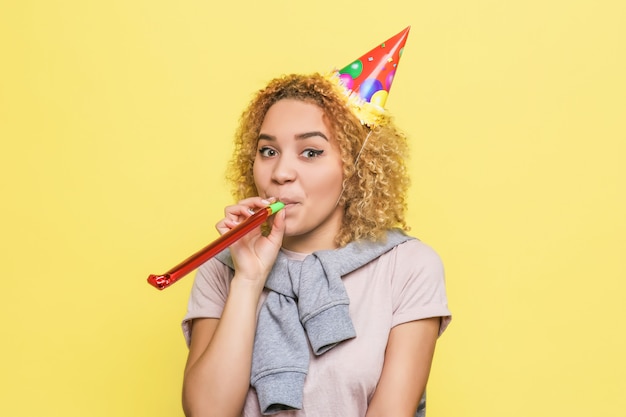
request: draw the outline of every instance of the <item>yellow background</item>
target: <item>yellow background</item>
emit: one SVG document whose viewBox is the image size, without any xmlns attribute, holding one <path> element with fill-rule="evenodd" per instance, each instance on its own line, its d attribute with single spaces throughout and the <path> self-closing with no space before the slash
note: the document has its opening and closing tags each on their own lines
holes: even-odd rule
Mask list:
<svg viewBox="0 0 626 417">
<path fill-rule="evenodd" d="M 444 258 L 453 323 L 439 343 L 429 387 L 429 417 L 576 416 L 623 416 L 626 409 L 625 279 L 626 275 L 626 3 L 620 0 L 436 1 L 269 1 L 223 2 L 1 0 L 0 7 L 0 99 L 1 269 L 0 416 L 181 416 L 180 385 L 186 350 L 179 327 L 192 281 L 190 276 L 161 293 L 144 282 L 150 273 L 162 273 L 217 236 L 213 226 L 231 199 L 222 177 L 237 119 L 254 90 L 281 73 L 323 71 L 347 64 L 408 25 L 413 26 L 387 106 L 412 139 L 410 219 L 414 234 L 435 247 Z"/>
</svg>

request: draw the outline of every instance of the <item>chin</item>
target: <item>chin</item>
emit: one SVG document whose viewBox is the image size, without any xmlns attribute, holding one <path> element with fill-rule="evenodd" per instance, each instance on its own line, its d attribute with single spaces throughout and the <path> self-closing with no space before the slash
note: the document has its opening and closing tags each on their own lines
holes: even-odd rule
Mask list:
<svg viewBox="0 0 626 417">
<path fill-rule="evenodd" d="M 285 228 L 284 237 L 288 237 L 291 238 L 299 236 L 303 234 L 302 232 L 296 229 L 295 229 L 288 226 Z"/>
<path fill-rule="evenodd" d="M 310 233 L 315 230 L 315 228 L 311 229 L 309 228 L 303 227 L 300 225 L 296 225 L 294 226 L 292 222 L 292 227 L 288 223 L 286 226 L 284 234 L 284 237 L 291 238 L 303 238 L 305 237 Z"/>
</svg>

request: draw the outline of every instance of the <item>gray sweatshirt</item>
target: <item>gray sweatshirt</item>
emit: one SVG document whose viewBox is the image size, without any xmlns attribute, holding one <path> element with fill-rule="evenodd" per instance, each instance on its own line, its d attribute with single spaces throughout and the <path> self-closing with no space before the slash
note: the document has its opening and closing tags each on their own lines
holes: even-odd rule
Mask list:
<svg viewBox="0 0 626 417">
<path fill-rule="evenodd" d="M 315 355 L 321 355 L 343 341 L 357 337 L 349 315 L 349 300 L 341 277 L 365 265 L 400 244 L 412 238 L 395 229 L 388 231 L 386 240 L 377 242 L 353 242 L 340 249 L 319 251 L 308 255 L 303 261 L 289 260 L 283 253 L 279 254 L 264 286 L 270 291 L 259 313 L 254 344 L 251 377 L 251 384 L 256 390 L 262 413 L 268 415 L 287 410 L 301 409 L 304 383 L 309 361 L 309 343 Z M 229 251 L 226 250 L 215 257 L 234 270 Z"/>
</svg>

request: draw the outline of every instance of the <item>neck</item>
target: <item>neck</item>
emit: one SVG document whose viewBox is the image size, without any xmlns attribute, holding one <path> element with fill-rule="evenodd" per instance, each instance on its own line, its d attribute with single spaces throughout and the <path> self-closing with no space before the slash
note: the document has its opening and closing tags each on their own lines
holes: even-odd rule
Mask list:
<svg viewBox="0 0 626 417">
<path fill-rule="evenodd" d="M 307 254 L 322 250 L 329 250 L 336 249 L 337 246 L 334 240 L 335 236 L 334 234 L 327 236 L 322 236 L 318 235 L 309 237 L 303 236 L 286 237 L 284 238 L 282 247 L 287 250 L 300 253 L 305 253 Z"/>
</svg>

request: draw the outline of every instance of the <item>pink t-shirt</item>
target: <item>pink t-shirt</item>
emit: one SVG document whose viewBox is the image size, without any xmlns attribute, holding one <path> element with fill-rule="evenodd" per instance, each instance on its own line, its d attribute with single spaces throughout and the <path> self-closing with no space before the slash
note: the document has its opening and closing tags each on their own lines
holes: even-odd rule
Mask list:
<svg viewBox="0 0 626 417">
<path fill-rule="evenodd" d="M 350 300 L 350 314 L 358 337 L 341 343 L 321 356 L 316 356 L 310 350 L 310 364 L 304 387 L 303 410 L 282 412 L 277 415 L 288 417 L 313 416 L 317 417 L 364 416 L 381 374 L 390 329 L 397 325 L 411 321 L 433 317 L 441 317 L 440 335 L 452 320 L 447 304 L 443 266 L 437 253 L 419 240 L 409 240 L 357 270 L 343 277 L 343 281 Z M 191 320 L 195 318 L 220 318 L 228 294 L 232 271 L 215 258 L 199 267 L 190 296 L 187 313 L 182 324 L 184 336 L 189 345 L 191 336 Z M 252 387 L 248 393 L 242 417 L 262 417 L 255 391 Z M 308 255 L 282 250 L 290 259 L 302 260 Z M 259 308 L 265 298 L 265 292 L 259 303 Z"/>
</svg>

